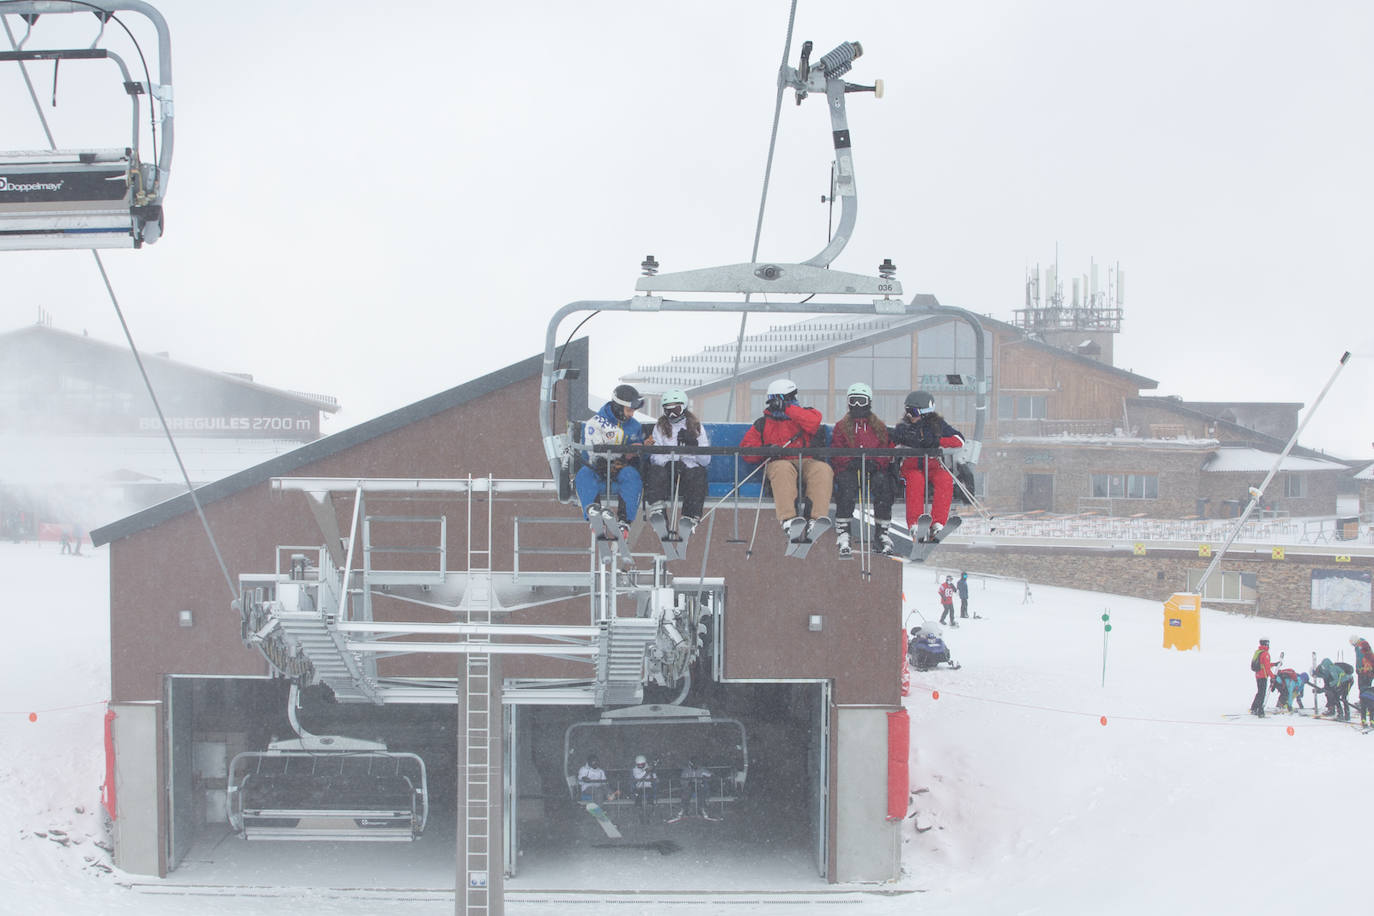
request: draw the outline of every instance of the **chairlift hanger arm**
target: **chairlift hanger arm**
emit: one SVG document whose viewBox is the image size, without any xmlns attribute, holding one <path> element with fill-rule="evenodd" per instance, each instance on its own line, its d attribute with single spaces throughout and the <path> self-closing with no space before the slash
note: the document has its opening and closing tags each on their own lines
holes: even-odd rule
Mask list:
<svg viewBox="0 0 1374 916">
<path fill-rule="evenodd" d="M 851 69 L 854 60 L 863 54 L 862 46 L 857 42 L 843 42 L 814 64 L 809 63 L 812 41 L 803 43 L 799 68 L 786 68 L 783 77 L 785 84 L 794 89 L 798 106 L 812 92 L 824 92 L 830 114 L 835 155 L 834 192 L 840 197 L 842 206 L 840 222 L 826 247 L 803 264 L 826 268 L 841 252 L 852 235 L 857 217 L 857 196 L 850 133 L 847 121 L 845 94 L 849 92 L 872 91 L 881 98 L 881 81 L 871 88 L 847 83 L 839 78 Z"/>
</svg>

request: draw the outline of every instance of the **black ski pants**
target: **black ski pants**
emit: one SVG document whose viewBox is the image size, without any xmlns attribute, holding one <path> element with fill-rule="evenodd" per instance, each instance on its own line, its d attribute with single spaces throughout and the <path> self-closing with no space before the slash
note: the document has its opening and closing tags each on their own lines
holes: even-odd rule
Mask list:
<svg viewBox="0 0 1374 916">
<path fill-rule="evenodd" d="M 944 624 L 947 616 L 949 625 L 956 625 L 954 604 L 952 602 L 948 604 L 942 604 L 942 612 L 939 623 Z"/>
<path fill-rule="evenodd" d="M 1351 684 L 1347 682 L 1342 686 L 1329 685 L 1325 689 L 1329 714 L 1346 720 L 1350 719 L 1350 708 L 1348 696 Z"/>
<path fill-rule="evenodd" d="M 667 502 L 672 499 L 674 482 L 681 500 L 681 516 L 701 519 L 707 491 L 707 467 L 683 467 L 677 460 L 661 465 L 650 463 L 647 472 L 645 497 L 646 503 Z"/>
<path fill-rule="evenodd" d="M 1264 705 L 1268 688 L 1268 679 L 1262 675 L 1255 678 L 1257 687 L 1255 696 L 1250 708 L 1251 713 L 1262 717 L 1264 714 Z"/>
<path fill-rule="evenodd" d="M 875 518 L 881 522 L 890 522 L 894 498 L 894 483 L 891 475 L 885 468 L 881 468 L 874 463 L 867 463 L 865 471 L 868 490 L 867 497 L 873 504 Z M 835 472 L 836 496 L 836 521 L 840 524 L 847 523 L 851 518 L 860 495 L 860 464 L 857 459 L 842 469 Z"/>
</svg>

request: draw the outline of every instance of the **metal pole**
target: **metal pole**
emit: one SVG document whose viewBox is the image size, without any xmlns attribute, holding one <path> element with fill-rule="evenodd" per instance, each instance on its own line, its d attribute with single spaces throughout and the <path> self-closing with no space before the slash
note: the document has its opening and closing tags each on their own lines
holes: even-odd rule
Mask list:
<svg viewBox="0 0 1374 916">
<path fill-rule="evenodd" d="M 1197 585 L 1197 595 L 1203 595 L 1207 580 L 1218 566 L 1226 552 L 1238 536 L 1253 510 L 1263 496 L 1266 489 L 1278 471 L 1282 463 L 1296 443 L 1303 430 L 1315 414 L 1322 401 L 1351 356 L 1350 351 L 1345 351 L 1339 361 L 1338 365 L 1317 397 L 1312 406 L 1279 455 L 1259 487 L 1250 489 L 1251 499 L 1222 547 L 1214 556 Z"/>
</svg>

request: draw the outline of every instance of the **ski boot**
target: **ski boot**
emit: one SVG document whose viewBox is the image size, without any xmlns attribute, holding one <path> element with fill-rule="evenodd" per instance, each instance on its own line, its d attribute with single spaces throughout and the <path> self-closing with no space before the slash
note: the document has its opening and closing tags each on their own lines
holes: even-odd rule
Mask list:
<svg viewBox="0 0 1374 916">
<path fill-rule="evenodd" d="M 885 556 L 893 556 L 896 552 L 895 544 L 888 531 L 888 525 L 879 523 L 877 526 L 877 533 L 875 541 L 878 552 Z"/>
<path fill-rule="evenodd" d="M 846 522 L 836 526 L 836 539 L 838 556 L 841 558 L 850 558 L 852 555 L 849 526 Z"/>
</svg>

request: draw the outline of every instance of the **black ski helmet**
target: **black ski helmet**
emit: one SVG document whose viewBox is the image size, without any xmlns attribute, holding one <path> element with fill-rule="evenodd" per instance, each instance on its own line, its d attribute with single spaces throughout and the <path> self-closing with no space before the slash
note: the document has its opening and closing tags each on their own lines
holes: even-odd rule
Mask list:
<svg viewBox="0 0 1374 916">
<path fill-rule="evenodd" d="M 643 405 L 643 400 L 635 387 L 623 383 L 614 389 L 612 400 L 612 410 L 618 419 L 623 420 L 630 416 Z"/>
<path fill-rule="evenodd" d="M 904 402 L 907 410 L 918 414 L 925 414 L 934 410 L 934 397 L 929 392 L 922 390 L 916 390 L 907 395 Z"/>
<path fill-rule="evenodd" d="M 622 406 L 632 409 L 637 409 L 642 406 L 643 400 L 636 388 L 627 384 L 622 384 L 615 388 L 613 394 L 613 400 Z"/>
</svg>

